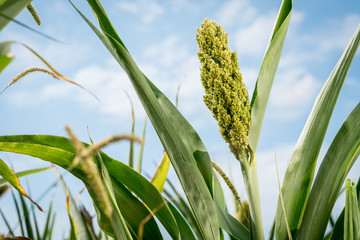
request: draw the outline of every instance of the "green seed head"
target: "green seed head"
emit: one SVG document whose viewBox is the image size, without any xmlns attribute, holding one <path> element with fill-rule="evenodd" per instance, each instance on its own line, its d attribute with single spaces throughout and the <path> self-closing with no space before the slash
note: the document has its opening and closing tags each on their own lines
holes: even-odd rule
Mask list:
<svg viewBox="0 0 360 240">
<path fill-rule="evenodd" d="M 221 26 L 207 18 L 202 24 L 196 36 L 199 47 L 198 57 L 201 63 L 201 80 L 205 90 L 204 102 L 213 114 L 219 125 L 219 130 L 225 141 L 229 143 L 231 151 L 237 156 L 238 150 L 248 150 L 248 134 L 251 122 L 250 115 L 250 106 L 248 94 L 240 72 L 236 52 L 232 52 L 228 46 L 228 36 Z"/>
</svg>

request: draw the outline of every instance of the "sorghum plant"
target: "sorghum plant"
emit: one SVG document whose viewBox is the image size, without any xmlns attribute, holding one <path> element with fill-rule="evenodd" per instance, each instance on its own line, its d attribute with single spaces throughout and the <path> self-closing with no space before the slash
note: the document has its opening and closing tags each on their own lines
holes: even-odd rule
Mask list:
<svg viewBox="0 0 360 240">
<path fill-rule="evenodd" d="M 0 136 L 0 150 L 30 155 L 61 166 L 83 181 L 94 201 L 99 224 L 103 231 L 118 239 L 163 239 L 158 224 L 162 225 L 172 239 L 197 239 L 216 240 L 224 238 L 223 231 L 227 232 L 232 239 L 264 239 L 256 165 L 256 153 L 264 115 L 285 39 L 292 11 L 293 0 L 283 0 L 259 73 L 254 92 L 250 101 L 239 70 L 236 52 L 231 52 L 227 44 L 227 35 L 221 26 L 207 18 L 199 29 L 196 38 L 199 45 L 199 56 L 201 64 L 201 80 L 205 89 L 204 101 L 219 124 L 220 133 L 228 144 L 235 158 L 240 162 L 248 200 L 249 214 L 244 216 L 251 221 L 249 225 L 245 225 L 227 212 L 225 205 L 224 196 L 217 177 L 214 173 L 210 156 L 196 131 L 168 99 L 143 73 L 136 64 L 124 43 L 116 32 L 99 0 L 87 0 L 93 11 L 99 24 L 100 30 L 92 23 L 70 2 L 99 38 L 127 74 L 141 101 L 165 149 L 164 159 L 170 159 L 189 203 L 166 199 L 155 186 L 135 170 L 119 161 L 112 159 L 98 149 L 97 154 L 85 157 L 101 174 L 100 184 L 104 184 L 108 197 L 111 202 L 113 211 L 108 212 L 93 187 L 91 178 L 82 164 L 73 164 L 74 159 L 81 158 L 83 149 L 73 146 L 74 140 L 62 137 L 38 135 Z M 357 105 L 342 125 L 327 152 L 315 176 L 315 167 L 320 149 L 334 108 L 346 75 L 360 42 L 360 26 L 359 26 L 319 94 L 293 152 L 284 178 L 277 209 L 274 231 L 276 239 L 338 239 L 340 235 L 347 239 L 359 239 L 359 186 L 356 190 L 354 184 L 348 181 L 346 186 L 347 198 L 343 215 L 339 217 L 330 233 L 325 237 L 325 232 L 335 201 L 348 172 L 360 153 L 360 104 Z M 6 172 L 8 178 L 17 178 L 13 173 Z"/>
</svg>

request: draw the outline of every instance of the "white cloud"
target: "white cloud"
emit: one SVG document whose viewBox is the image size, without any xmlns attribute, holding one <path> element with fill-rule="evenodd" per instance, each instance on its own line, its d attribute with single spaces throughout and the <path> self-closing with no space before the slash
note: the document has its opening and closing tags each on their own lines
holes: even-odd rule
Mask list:
<svg viewBox="0 0 360 240">
<path fill-rule="evenodd" d="M 121 10 L 126 11 L 133 13 L 137 13 L 141 10 L 140 9 L 139 5 L 133 2 L 127 2 L 123 1 L 119 3 L 118 2 L 118 6 Z"/>
<path fill-rule="evenodd" d="M 141 68 L 148 76 L 167 96 L 173 103 L 174 101 L 178 85 L 181 83 L 181 87 L 179 95 L 179 109 L 186 114 L 190 114 L 195 112 L 204 107 L 202 101 L 203 90 L 200 79 L 200 63 L 196 56 L 192 54 L 188 51 L 186 46 L 181 44 L 181 42 L 177 36 L 169 36 L 163 41 L 149 47 L 144 52 L 144 63 L 140 64 Z"/>
<path fill-rule="evenodd" d="M 170 4 L 171 9 L 174 13 L 178 13 L 184 10 L 188 11 L 197 12 L 200 10 L 201 10 L 201 6 L 197 4 L 198 3 L 194 1 L 182 0 L 171 0 L 173 1 L 168 1 L 168 4 Z"/>
<path fill-rule="evenodd" d="M 155 61 L 156 61 L 156 63 L 165 67 L 173 66 L 173 65 L 178 63 L 186 58 L 188 54 L 183 48 L 183 46 L 178 47 L 180 46 L 180 42 L 177 36 L 171 35 L 173 36 L 169 36 L 163 41 L 159 44 L 154 44 L 156 45 L 151 46 L 144 51 L 144 56 L 150 58 Z"/>
<path fill-rule="evenodd" d="M 47 85 L 38 91 L 27 91 L 19 90 L 8 94 L 8 98 L 11 103 L 22 107 L 38 105 L 49 100 L 60 99 L 71 99 L 72 102 L 78 102 L 86 108 L 95 109 L 101 114 L 115 116 L 121 119 L 126 119 L 130 117 L 130 103 L 125 94 L 124 91 L 128 92 L 134 104 L 136 114 L 141 117 L 145 114 L 140 103 L 133 89 L 129 80 L 124 72 L 120 71 L 115 71 L 112 67 L 89 66 L 79 70 L 72 79 L 97 96 L 101 100 L 98 103 L 92 95 L 74 85 L 63 82 L 59 82 Z"/>
<path fill-rule="evenodd" d="M 144 116 L 144 111 L 127 75 L 123 71 L 118 68 L 114 68 L 114 61 L 109 61 L 105 66 L 93 65 L 85 67 L 79 70 L 70 78 L 81 85 L 101 99 L 99 104 L 90 94 L 77 87 L 62 81 L 48 84 L 43 87 L 39 90 L 31 91 L 26 91 L 18 90 L 10 92 L 7 96 L 11 103 L 21 107 L 38 105 L 48 100 L 61 99 L 70 99 L 79 103 L 87 108 L 94 109 L 105 115 L 110 115 L 122 118 L 129 118 L 130 104 L 123 90 L 126 90 L 130 95 L 135 107 L 135 111 L 139 117 Z M 179 109 L 187 114 L 195 113 L 200 109 L 205 109 L 202 100 L 203 91 L 200 79 L 199 63 L 197 57 L 188 52 L 186 46 L 182 45 L 177 36 L 170 36 L 163 41 L 149 47 L 143 51 L 143 56 L 138 64 L 140 68 L 159 89 L 174 103 L 178 84 L 182 84 L 179 99 Z"/>
<path fill-rule="evenodd" d="M 235 36 L 235 43 L 238 54 L 242 56 L 246 55 L 251 56 L 262 56 L 264 53 L 273 27 L 274 21 L 276 17 L 276 13 L 273 11 L 263 15 L 253 20 L 251 24 L 240 28 L 236 31 Z"/>
<path fill-rule="evenodd" d="M 242 75 L 243 79 L 244 82 L 248 91 L 250 99 L 255 87 L 256 82 L 258 75 L 258 70 L 254 68 L 244 67 L 245 68 L 240 68 L 240 71 Z"/>
<path fill-rule="evenodd" d="M 346 46 L 354 32 L 360 21 L 360 15 L 354 14 L 348 14 L 342 19 L 333 19 L 329 21 L 325 24 L 318 27 L 314 28 L 311 34 L 305 36 L 303 39 L 305 41 L 316 46 L 318 50 L 318 53 L 326 53 L 335 50 L 343 50 Z"/>
<path fill-rule="evenodd" d="M 123 2 L 118 3 L 118 8 L 121 10 L 141 15 L 142 22 L 146 24 L 149 24 L 153 22 L 153 21 L 164 13 L 164 8 L 160 5 L 154 1 L 146 0 L 138 0 L 134 2 L 127 1 L 127 2 L 121 1 Z"/>
<path fill-rule="evenodd" d="M 270 98 L 270 102 L 271 106 L 275 108 L 276 114 L 271 115 L 278 120 L 285 120 L 283 121 L 291 120 L 299 116 L 307 105 L 313 100 L 315 96 L 319 89 L 320 85 L 318 81 L 309 73 L 303 68 L 288 68 L 279 74 L 274 83 L 273 89 Z"/>
<path fill-rule="evenodd" d="M 218 22 L 224 26 L 231 26 L 241 24 L 247 24 L 251 22 L 254 18 L 257 13 L 257 9 L 250 5 L 249 1 L 245 0 L 246 1 L 240 1 L 232 0 L 227 2 L 220 8 L 220 9 L 217 14 L 217 18 Z"/>
</svg>

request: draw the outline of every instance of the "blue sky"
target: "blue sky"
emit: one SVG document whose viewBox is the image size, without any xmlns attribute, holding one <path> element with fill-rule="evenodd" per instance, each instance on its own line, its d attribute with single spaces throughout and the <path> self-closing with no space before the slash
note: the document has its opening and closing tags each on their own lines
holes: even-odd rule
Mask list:
<svg viewBox="0 0 360 240">
<path fill-rule="evenodd" d="M 49 35 L 66 42 L 62 44 L 44 38 L 12 23 L 0 33 L 0 41 L 14 40 L 27 44 L 37 51 L 61 73 L 82 85 L 100 98 L 100 102 L 84 91 L 72 85 L 58 81 L 40 73 L 33 74 L 23 79 L 0 96 L 0 134 L 49 134 L 66 136 L 64 126 L 68 123 L 83 141 L 87 141 L 86 128 L 88 123 L 93 140 L 97 141 L 109 135 L 129 132 L 131 127 L 131 108 L 124 90 L 129 93 L 135 106 L 136 134 L 141 135 L 145 114 L 127 77 L 94 34 L 66 0 L 54 0 L 50 2 L 34 1 L 34 5 L 43 21 L 43 26 L 37 27 L 27 12 L 21 13 L 17 19 Z M 216 0 L 202 1 L 179 0 L 169 1 L 144 0 L 122 1 L 108 0 L 103 2 L 110 18 L 133 56 L 142 70 L 171 100 L 175 100 L 177 88 L 180 82 L 179 109 L 199 133 L 211 156 L 232 178 L 242 198 L 246 198 L 239 166 L 219 134 L 217 124 L 202 101 L 203 92 L 199 75 L 199 63 L 197 59 L 196 29 L 206 17 L 216 20 L 228 32 L 231 49 L 238 52 L 240 70 L 251 96 L 258 72 L 281 1 L 239 0 L 220 1 Z M 281 177 L 285 172 L 287 163 L 317 95 L 339 58 L 360 21 L 360 2 L 356 0 L 340 1 L 308 1 L 295 1 L 293 13 L 286 41 L 266 113 L 257 156 L 261 197 L 265 230 L 267 234 L 274 216 L 278 192 L 274 160 L 276 152 Z M 343 121 L 360 100 L 360 57 L 357 53 L 338 101 L 319 159 L 323 156 Z M 0 89 L 4 88 L 16 74 L 29 67 L 44 65 L 20 45 L 13 45 L 13 51 L 17 58 L 0 76 Z M 162 146 L 148 122 L 143 169 L 151 176 L 162 155 Z M 31 184 L 31 191 L 34 199 L 57 178 L 53 170 L 22 179 L 23 184 L 26 188 L 28 180 Z M 5 153 L 0 153 L 0 157 L 18 170 L 30 169 L 50 164 L 24 156 Z M 59 187 L 48 195 L 56 197 L 55 205 L 58 210 L 58 224 L 59 237 L 68 226 L 63 193 Z M 128 143 L 121 143 L 105 148 L 105 153 L 126 163 L 128 155 Z M 66 180 L 75 196 L 82 187 L 81 183 L 67 174 Z M 84 1 L 76 1 L 76 5 L 95 22 L 90 10 Z M 359 176 L 360 166 L 357 162 L 349 175 L 355 182 Z M 87 207 L 92 206 L 85 192 L 81 197 Z M 1 207 L 10 200 L 10 193 L 0 200 Z M 342 197 L 336 207 L 337 214 L 345 202 Z M 9 214 L 15 210 L 10 207 L 5 209 Z M 46 207 L 48 203 L 46 199 L 40 203 Z M 4 223 L 0 220 L 0 229 L 4 229 Z M 174 178 L 176 174 L 172 171 L 170 175 Z"/>
</svg>

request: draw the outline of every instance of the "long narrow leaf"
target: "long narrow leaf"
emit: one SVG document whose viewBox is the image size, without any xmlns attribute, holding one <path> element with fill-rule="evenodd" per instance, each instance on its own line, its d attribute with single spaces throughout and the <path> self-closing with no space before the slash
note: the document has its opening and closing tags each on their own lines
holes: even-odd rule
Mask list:
<svg viewBox="0 0 360 240">
<path fill-rule="evenodd" d="M 115 233 L 116 239 L 132 240 L 133 239 L 129 230 L 126 224 L 126 222 L 121 212 L 117 203 L 116 202 L 115 196 L 110 176 L 100 154 L 98 152 L 98 159 L 100 162 L 101 169 L 102 173 L 102 178 L 110 200 L 111 201 L 114 212 L 111 220 L 113 220 L 113 229 Z"/>
<path fill-rule="evenodd" d="M 334 205 L 347 174 L 356 160 L 360 152 L 360 104 L 358 104 L 343 124 L 342 126 L 328 150 L 320 167 L 309 196 L 301 226 L 300 227 L 298 235 L 299 239 L 320 239 L 324 234 Z"/>
<path fill-rule="evenodd" d="M 8 229 L 10 236 L 14 236 L 13 230 L 12 229 L 6 217 L 1 209 L 0 210 L 0 215 L 1 215 L 4 222 Z"/>
<path fill-rule="evenodd" d="M 173 124 L 160 105 L 154 93 L 147 82 L 142 72 L 140 71 L 122 42 L 118 40 L 119 38 L 114 35 L 115 33 L 104 27 L 103 22 L 109 22 L 99 2 L 95 0 L 89 0 L 94 12 L 97 16 L 100 26 L 109 40 L 103 41 L 115 56 L 119 63 L 127 73 L 145 109 L 161 140 L 179 178 L 181 182 L 201 230 L 206 239 L 219 239 L 219 227 L 216 215 L 215 206 L 205 182 L 196 164 L 197 164 L 191 152 L 189 152 L 184 143 L 177 133 L 178 129 Z M 88 23 L 98 35 L 101 35 L 92 24 Z"/>
<path fill-rule="evenodd" d="M 70 140 L 66 138 L 51 136 L 38 136 L 25 135 L 21 136 L 4 136 L 0 137 L 1 151 L 7 151 L 25 154 L 39 158 L 53 163 L 66 169 L 71 165 L 75 155 L 75 151 Z M 115 166 L 111 171 L 109 170 L 114 182 L 114 190 L 120 208 L 124 214 L 125 217 L 136 233 L 138 225 L 144 217 L 146 217 L 149 213 L 145 206 L 136 198 L 117 180 L 114 178 L 118 178 L 117 174 L 121 175 L 123 173 L 115 173 L 120 170 Z M 161 237 L 160 231 L 154 219 L 150 220 L 145 227 L 145 231 L 148 235 L 150 239 L 152 238 L 156 239 Z M 165 207 L 157 213 L 157 214 L 165 226 L 174 224 L 175 220 L 171 220 L 171 212 Z M 85 175 L 79 167 L 76 167 L 70 172 L 83 181 L 85 185 L 88 189 L 91 196 L 94 195 L 88 187 L 88 183 L 84 177 Z M 162 197 L 158 198 L 150 197 L 146 196 L 144 200 L 157 206 L 164 201 Z M 100 214 L 99 224 L 106 232 L 106 229 L 110 229 L 110 222 L 103 219 Z M 118 162 L 110 158 L 104 154 L 102 157 L 106 163 L 104 164 L 108 167 Z M 129 175 L 123 177 L 128 181 L 133 181 L 133 178 L 130 180 Z M 139 187 L 136 191 L 142 191 L 143 189 Z M 121 167 L 128 168 L 124 163 Z M 154 188 L 151 183 L 147 183 Z M 134 214 L 134 209 L 136 209 L 136 214 Z"/>
<path fill-rule="evenodd" d="M 26 233 L 27 231 L 27 236 L 32 239 L 34 238 L 32 226 L 30 218 L 29 210 L 27 206 L 24 198 L 22 194 L 20 193 L 19 192 L 19 196 L 22 208 L 23 215 L 22 217 L 24 218 Z"/>
<path fill-rule="evenodd" d="M 70 233 L 70 238 L 74 239 L 78 239 L 91 240 L 92 238 L 88 235 L 86 224 L 82 217 L 80 212 L 76 206 L 75 200 L 74 200 L 67 187 L 67 186 L 59 172 L 56 168 L 54 168 L 59 178 L 64 192 L 66 196 L 66 206 L 70 223 L 71 228 Z"/>
<path fill-rule="evenodd" d="M 25 233 L 25 230 L 23 224 L 23 215 L 21 214 L 19 205 L 17 200 L 13 191 L 12 192 L 11 191 L 12 195 L 12 196 L 16 210 L 17 215 L 18 219 L 18 223 L 20 223 L 17 225 L 20 225 L 21 233 L 24 237 Z"/>
<path fill-rule="evenodd" d="M 47 238 L 50 234 L 51 233 L 50 229 L 51 225 L 51 217 L 53 216 L 52 212 L 53 206 L 53 202 L 54 202 L 52 198 L 50 205 L 50 207 L 47 214 L 47 218 L 46 221 L 45 226 L 41 240 L 42 239 L 49 239 L 51 238 Z"/>
<path fill-rule="evenodd" d="M 329 239 L 332 240 L 343 240 L 344 238 L 344 224 L 345 210 L 345 206 L 344 208 L 339 216 L 331 233 Z M 356 187 L 356 192 L 359 200 L 360 197 L 360 179 L 359 177 Z"/>
<path fill-rule="evenodd" d="M 258 77 L 251 101 L 251 127 L 249 133 L 249 144 L 253 152 L 256 152 L 266 108 L 276 71 L 279 63 L 285 40 L 287 31 L 289 24 L 292 11 L 293 0 L 284 0 L 279 11 L 272 35 L 271 36 L 264 58 L 261 65 Z"/>
<path fill-rule="evenodd" d="M 37 173 L 48 170 L 52 167 L 45 167 L 47 168 L 42 168 L 29 170 L 18 172 L 19 173 L 14 173 L 17 177 L 18 178 L 32 174 Z M 1 180 L 0 178 L 0 185 L 5 183 L 8 182 L 6 179 L 2 178 Z"/>
<path fill-rule="evenodd" d="M 318 96 L 293 152 L 283 182 L 282 192 L 284 199 L 285 207 L 288 221 L 292 232 L 296 231 L 299 227 L 303 216 L 313 178 L 315 168 L 318 155 L 335 105 L 346 76 L 356 52 L 360 42 L 360 25 L 359 25 L 343 54 L 333 70 Z M 276 239 L 282 240 L 287 238 L 287 232 L 280 201 L 278 201 L 275 233 Z"/>
<path fill-rule="evenodd" d="M 356 190 L 355 183 L 351 182 L 351 180 L 347 178 L 346 185 L 346 200 L 345 209 L 344 230 L 344 239 L 351 240 L 356 240 L 360 239 L 360 207 L 358 203 L 357 195 Z"/>
<path fill-rule="evenodd" d="M 176 238 L 178 230 L 176 222 L 164 199 L 155 187 L 146 179 L 134 170 L 128 167 L 127 165 L 112 159 L 105 154 L 101 153 L 102 158 L 111 176 L 117 202 L 122 212 L 125 211 L 124 216 L 133 226 L 135 220 L 148 215 L 134 214 L 131 209 L 142 210 L 139 206 L 130 207 L 129 197 L 133 198 L 132 194 L 128 195 L 127 190 L 122 184 L 124 184 L 140 198 L 150 209 L 154 209 L 163 204 L 163 207 L 154 213 L 167 230 Z M 0 151 L 7 151 L 25 154 L 40 158 L 58 165 L 66 169 L 71 165 L 75 152 L 69 139 L 61 137 L 51 136 L 40 136 L 23 135 L 21 136 L 0 136 Z M 84 181 L 83 173 L 79 167 L 76 167 L 70 172 Z M 151 222 L 146 223 L 151 226 Z M 123 196 L 120 194 L 127 194 Z"/>
</svg>

